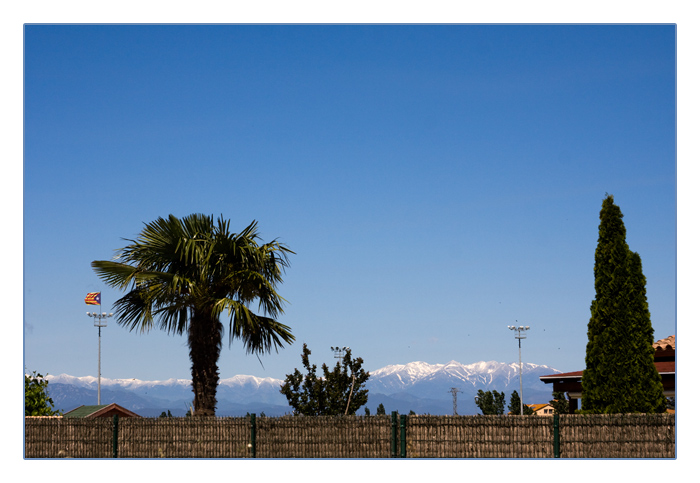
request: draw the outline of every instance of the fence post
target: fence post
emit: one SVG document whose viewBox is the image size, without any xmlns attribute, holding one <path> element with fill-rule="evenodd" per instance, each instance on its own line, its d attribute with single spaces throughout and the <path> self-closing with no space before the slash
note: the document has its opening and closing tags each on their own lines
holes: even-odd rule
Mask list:
<svg viewBox="0 0 700 483">
<path fill-rule="evenodd" d="M 113 430 L 112 453 L 112 458 L 118 458 L 118 415 L 114 413 L 113 418 Z"/>
<path fill-rule="evenodd" d="M 250 430 L 251 437 L 249 446 L 251 455 L 252 458 L 256 458 L 256 413 L 252 413 L 250 416 L 250 426 L 251 432 Z"/>
<path fill-rule="evenodd" d="M 559 414 L 553 414 L 553 428 L 554 432 L 553 437 L 553 444 L 554 458 L 560 458 L 560 433 L 559 418 Z"/>
<path fill-rule="evenodd" d="M 392 411 L 391 416 L 391 431 L 390 435 L 391 441 L 391 458 L 397 458 L 397 411 Z"/>
<path fill-rule="evenodd" d="M 401 453 L 400 458 L 406 458 L 406 415 L 400 415 L 400 441 Z"/>
</svg>

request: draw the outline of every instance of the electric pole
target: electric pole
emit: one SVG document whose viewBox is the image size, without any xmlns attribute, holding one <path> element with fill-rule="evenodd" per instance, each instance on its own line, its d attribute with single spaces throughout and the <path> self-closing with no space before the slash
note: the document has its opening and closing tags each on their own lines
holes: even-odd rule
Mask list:
<svg viewBox="0 0 700 483">
<path fill-rule="evenodd" d="M 457 393 L 460 392 L 464 392 L 462 391 L 461 391 L 457 388 L 453 387 L 447 392 L 452 393 L 453 397 L 453 415 L 458 415 L 457 410 Z"/>
</svg>

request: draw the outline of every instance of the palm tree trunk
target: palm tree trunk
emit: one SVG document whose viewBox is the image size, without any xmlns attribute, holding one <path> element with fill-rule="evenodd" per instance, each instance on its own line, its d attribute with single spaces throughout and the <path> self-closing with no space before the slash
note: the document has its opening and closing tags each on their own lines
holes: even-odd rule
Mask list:
<svg viewBox="0 0 700 483">
<path fill-rule="evenodd" d="M 218 361 L 221 350 L 223 327 L 219 320 L 211 317 L 211 310 L 195 310 L 188 329 L 188 342 L 190 353 L 194 399 L 194 416 L 215 416 L 216 401 L 216 393 L 219 380 Z"/>
</svg>

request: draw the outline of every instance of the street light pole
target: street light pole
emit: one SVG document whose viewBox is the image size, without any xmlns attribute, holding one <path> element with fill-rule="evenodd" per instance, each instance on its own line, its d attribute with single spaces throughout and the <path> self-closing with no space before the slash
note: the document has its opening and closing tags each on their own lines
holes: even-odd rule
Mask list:
<svg viewBox="0 0 700 483">
<path fill-rule="evenodd" d="M 87 312 L 87 316 L 94 318 L 94 326 L 98 328 L 98 400 L 97 404 L 100 405 L 101 403 L 101 328 L 106 327 L 106 319 L 112 317 L 113 313 L 108 314 L 104 312 L 100 313 L 91 312 Z"/>
<path fill-rule="evenodd" d="M 522 385 L 522 370 L 521 347 L 521 340 L 527 337 L 521 333 L 531 328 L 528 326 L 508 326 L 509 330 L 517 331 L 517 335 L 514 337 L 518 339 L 519 355 L 519 361 L 520 383 L 520 415 L 523 416 L 523 407 L 524 403 Z"/>
</svg>

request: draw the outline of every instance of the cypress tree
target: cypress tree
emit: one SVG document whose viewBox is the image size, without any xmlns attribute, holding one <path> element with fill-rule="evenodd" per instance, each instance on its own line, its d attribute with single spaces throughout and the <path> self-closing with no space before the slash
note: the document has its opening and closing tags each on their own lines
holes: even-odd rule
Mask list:
<svg viewBox="0 0 700 483">
<path fill-rule="evenodd" d="M 664 403 L 660 378 L 653 363 L 653 332 L 646 297 L 645 279 L 641 267 L 641 258 L 630 250 L 626 241 L 626 231 L 621 210 L 614 202 L 613 195 L 606 195 L 600 214 L 599 236 L 595 256 L 594 274 L 596 295 L 591 305 L 591 316 L 588 327 L 588 340 L 586 352 L 586 366 L 582 379 L 582 410 L 590 412 L 607 413 L 662 412 L 659 400 Z"/>
<path fill-rule="evenodd" d="M 509 414 L 514 415 L 520 415 L 520 409 L 521 401 L 518 392 L 514 390 L 511 395 L 509 406 L 508 405 Z M 522 405 L 523 409 L 523 415 L 530 415 L 534 414 L 534 410 L 528 406 L 523 403 Z"/>
<path fill-rule="evenodd" d="M 475 401 L 477 406 L 479 407 L 484 415 L 500 415 L 504 414 L 505 400 L 505 395 L 503 392 L 499 392 L 495 390 L 489 391 L 478 390 L 478 394 Z"/>
<path fill-rule="evenodd" d="M 552 396 L 553 399 L 548 402 L 553 408 L 555 414 L 569 414 L 569 402 L 566 397 L 565 393 L 560 391 L 553 391 Z"/>
<path fill-rule="evenodd" d="M 636 380 L 630 395 L 636 403 L 638 411 L 648 413 L 657 413 L 664 412 L 666 408 L 666 401 L 663 395 L 663 386 L 661 382 L 661 377 L 654 364 L 654 334 L 646 296 L 646 279 L 643 275 L 641 257 L 634 251 L 630 256 L 631 297 L 630 302 L 634 316 L 633 327 L 635 337 L 632 340 L 631 356 L 635 358 L 633 366 L 639 371 L 639 376 Z"/>
</svg>

